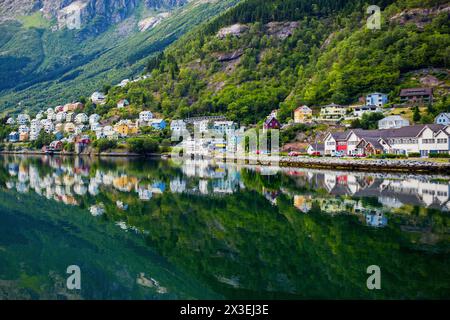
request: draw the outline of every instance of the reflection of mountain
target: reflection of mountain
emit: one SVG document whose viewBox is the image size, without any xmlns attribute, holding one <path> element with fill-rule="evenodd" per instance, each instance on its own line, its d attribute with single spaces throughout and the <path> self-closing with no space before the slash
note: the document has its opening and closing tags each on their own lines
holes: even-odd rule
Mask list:
<svg viewBox="0 0 450 320">
<path fill-rule="evenodd" d="M 184 274 L 179 271 L 147 247 L 141 237 L 124 233 L 114 228 L 111 222 L 101 222 L 86 215 L 82 210 L 75 207 L 69 207 L 46 200 L 32 193 L 25 195 L 10 191 L 1 191 L 0 196 L 0 299 L 131 299 L 166 299 L 200 297 L 213 297 L 212 293 Z M 72 264 L 80 265 L 82 290 L 74 291 L 66 289 L 66 268 Z M 156 279 L 160 285 L 151 287 L 145 286 L 139 281 L 142 272 Z"/>
<path fill-rule="evenodd" d="M 448 263 L 449 259 L 448 217 L 446 213 L 424 208 L 401 208 L 407 215 L 389 215 L 389 224 L 383 229 L 369 229 L 357 220 L 375 226 L 384 225 L 383 215 L 388 210 L 372 197 L 356 197 L 351 194 L 337 195 L 330 193 L 336 187 L 344 187 L 350 180 L 353 186 L 367 188 L 383 178 L 354 176 L 343 178 L 344 174 L 329 172 L 317 172 L 293 176 L 281 174 L 265 176 L 251 169 L 200 163 L 200 175 L 186 175 L 184 166 L 173 166 L 164 161 L 121 160 L 80 162 L 87 170 L 77 178 L 74 173 L 74 161 L 70 159 L 60 161 L 55 158 L 44 163 L 26 158 L 0 160 L 0 188 L 8 181 L 17 186 L 19 175 L 25 185 L 30 186 L 32 172 L 43 180 L 50 176 L 67 192 L 65 183 L 73 186 L 82 182 L 86 187 L 98 182 L 98 192 L 91 194 L 88 190 L 83 196 L 77 195 L 69 188 L 81 209 L 101 204 L 104 209 L 103 215 L 94 218 L 86 211 L 56 203 L 53 207 L 47 205 L 41 209 L 49 211 L 42 219 L 58 218 L 60 222 L 54 227 L 70 234 L 106 224 L 107 231 L 97 233 L 96 241 L 105 246 L 103 251 L 116 244 L 109 237 L 128 246 L 134 237 L 145 237 L 147 246 L 168 261 L 170 265 L 186 274 L 185 279 L 195 279 L 209 291 L 204 295 L 231 298 L 413 298 L 446 297 L 450 291 Z M 176 281 L 168 275 L 166 279 L 155 272 L 135 267 L 138 280 L 134 280 L 157 293 L 157 283 L 171 295 L 181 290 L 170 283 Z M 366 288 L 366 267 L 372 264 L 378 264 L 392 276 L 383 280 L 383 291 L 370 293 Z M 228 181 L 236 181 L 237 188 L 232 192 L 217 197 L 213 191 L 214 181 Z M 137 180 L 137 187 L 153 192 L 150 201 L 141 201 L 134 187 Z M 65 213 L 85 222 L 74 227 L 63 225 L 64 221 L 72 221 Z M 56 257 L 64 250 L 56 246 L 52 251 Z M 130 192 L 125 192 L 118 189 L 130 185 L 134 186 Z M 293 206 L 293 202 L 309 213 L 303 214 Z M 118 210 L 118 203 L 127 204 L 127 210 Z M 18 203 L 11 203 L 8 210 L 13 212 Z M 201 296 L 192 289 L 191 297 Z M 124 183 L 113 186 L 117 178 Z M 101 264 L 109 259 L 98 257 Z M 154 193 L 154 188 L 159 188 L 162 193 Z M 31 191 L 22 198 L 34 195 Z M 325 182 L 333 188 L 328 191 Z M 124 268 L 128 267 L 127 262 L 123 260 Z M 4 194 L 16 194 L 12 190 Z M 63 215 L 60 208 L 66 208 Z M 44 204 L 52 203 L 44 199 Z"/>
</svg>

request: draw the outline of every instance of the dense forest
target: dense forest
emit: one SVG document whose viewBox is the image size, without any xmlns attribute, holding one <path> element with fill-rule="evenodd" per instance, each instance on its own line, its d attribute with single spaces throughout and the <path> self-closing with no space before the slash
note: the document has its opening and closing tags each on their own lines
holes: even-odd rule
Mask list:
<svg viewBox="0 0 450 320">
<path fill-rule="evenodd" d="M 197 28 L 173 44 L 162 53 L 148 58 L 147 71 L 151 75 L 150 79 L 129 85 L 125 88 L 112 88 L 109 92 L 109 106 L 98 111 L 105 115 L 115 113 L 111 109 L 120 98 L 128 98 L 132 103 L 128 113 L 132 116 L 144 108 L 149 108 L 167 117 L 183 117 L 208 114 L 224 114 L 230 119 L 246 124 L 259 123 L 271 110 L 279 108 L 281 121 L 289 120 L 295 107 L 303 103 L 314 107 L 331 102 L 349 104 L 356 102 L 360 96 L 373 91 L 383 91 L 390 95 L 391 102 L 395 102 L 401 88 L 411 86 L 422 86 L 416 73 L 429 72 L 448 85 L 450 79 L 447 71 L 450 43 L 448 12 L 438 10 L 445 1 L 382 1 L 378 3 L 382 10 L 381 30 L 367 30 L 366 1 L 320 1 L 315 5 L 307 1 L 250 1 L 242 2 L 211 21 Z M 395 19 L 396 15 L 412 8 L 434 8 L 432 12 L 420 17 L 420 23 L 413 19 L 404 23 Z M 235 23 L 245 24 L 238 35 L 217 36 L 218 31 Z M 438 96 L 433 113 L 450 109 L 448 99 Z M 280 36 L 280 30 L 290 33 L 288 37 Z M 290 20 L 296 23 L 293 28 Z"/>
<path fill-rule="evenodd" d="M 168 17 L 155 27 L 143 32 L 139 31 L 137 19 L 143 14 L 139 8 L 123 23 L 110 26 L 106 31 L 86 36 L 90 29 L 96 29 L 95 25 L 102 17 L 97 17 L 81 30 L 71 30 L 63 29 L 56 31 L 52 29 L 55 22 L 46 20 L 39 12 L 31 16 L 20 18 L 25 21 L 10 21 L 0 23 L 0 92 L 0 115 L 11 112 L 17 113 L 22 110 L 33 111 L 74 101 L 82 95 L 88 95 L 101 88 L 104 84 L 119 82 L 123 79 L 141 73 L 149 56 L 161 51 L 195 26 L 215 16 L 238 2 L 238 0 L 222 0 L 217 2 L 191 2 L 182 7 L 173 9 Z"/>
</svg>

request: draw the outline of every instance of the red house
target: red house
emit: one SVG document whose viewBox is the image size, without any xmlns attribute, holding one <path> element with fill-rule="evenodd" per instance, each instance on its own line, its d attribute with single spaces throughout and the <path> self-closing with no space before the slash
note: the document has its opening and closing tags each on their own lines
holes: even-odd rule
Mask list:
<svg viewBox="0 0 450 320">
<path fill-rule="evenodd" d="M 266 129 L 280 129 L 281 125 L 279 121 L 273 116 L 269 116 L 264 123 L 263 128 Z"/>
<path fill-rule="evenodd" d="M 63 146 L 61 141 L 54 141 L 50 143 L 49 149 L 52 150 L 57 151 L 61 151 Z"/>
</svg>

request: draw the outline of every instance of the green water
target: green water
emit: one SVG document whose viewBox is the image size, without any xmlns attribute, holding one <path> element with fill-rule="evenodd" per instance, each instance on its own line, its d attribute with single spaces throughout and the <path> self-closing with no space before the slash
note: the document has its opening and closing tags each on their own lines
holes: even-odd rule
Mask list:
<svg viewBox="0 0 450 320">
<path fill-rule="evenodd" d="M 444 177 L 390 175 L 249 167 L 200 161 L 179 163 L 163 160 L 65 158 L 50 157 L 0 157 L 0 299 L 345 299 L 387 299 L 450 298 L 450 181 Z M 71 290 L 66 287 L 68 265 L 79 265 L 81 272 L 81 290 Z M 369 290 L 365 282 L 369 276 L 365 270 L 371 265 L 378 265 L 381 271 L 381 290 Z"/>
</svg>

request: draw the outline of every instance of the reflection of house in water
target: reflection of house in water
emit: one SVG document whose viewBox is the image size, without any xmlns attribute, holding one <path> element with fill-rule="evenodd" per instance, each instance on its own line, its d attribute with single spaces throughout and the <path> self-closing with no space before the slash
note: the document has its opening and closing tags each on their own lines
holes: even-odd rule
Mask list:
<svg viewBox="0 0 450 320">
<path fill-rule="evenodd" d="M 199 181 L 199 190 L 201 194 L 205 195 L 209 194 L 208 184 L 208 180 L 202 179 L 200 180 Z"/>
<path fill-rule="evenodd" d="M 97 204 L 99 205 L 94 205 L 89 208 L 89 210 L 93 217 L 94 216 L 100 216 L 104 214 L 105 210 L 104 205 L 102 204 Z"/>
<path fill-rule="evenodd" d="M 121 210 L 127 210 L 128 208 L 128 204 L 124 204 L 122 201 L 118 200 L 117 199 L 116 204 L 117 208 Z"/>
<path fill-rule="evenodd" d="M 378 179 L 370 186 L 356 193 L 355 196 L 365 197 L 369 196 L 376 197 L 385 205 L 395 208 L 398 208 L 405 204 L 429 207 L 439 209 L 448 209 L 450 186 L 448 183 L 441 183 L 426 181 L 422 181 L 419 179 L 407 178 L 405 179 Z"/>
<path fill-rule="evenodd" d="M 375 212 L 373 213 L 367 213 L 365 216 L 367 225 L 373 227 L 383 227 L 387 225 L 387 219 L 382 212 Z"/>
<path fill-rule="evenodd" d="M 77 183 L 74 187 L 74 192 L 78 195 L 82 196 L 86 194 L 87 193 L 87 189 L 85 185 L 80 183 Z"/>
<path fill-rule="evenodd" d="M 339 197 L 323 197 L 319 198 L 308 195 L 294 195 L 294 206 L 302 212 L 307 213 L 311 210 L 313 202 L 318 205 L 323 213 L 330 215 L 351 214 L 355 214 L 361 217 L 366 225 L 373 227 L 381 227 L 387 225 L 387 218 L 385 217 L 381 208 L 375 208 L 365 205 L 360 201 L 352 199 L 343 199 Z"/>
<path fill-rule="evenodd" d="M 131 192 L 134 188 L 135 190 L 138 183 L 138 179 L 134 177 L 130 177 L 126 175 L 122 175 L 118 177 L 113 179 L 113 186 L 118 190 L 124 192 Z"/>
<path fill-rule="evenodd" d="M 167 293 L 167 289 L 159 284 L 159 282 L 152 278 L 148 279 L 149 278 L 145 277 L 145 273 L 140 273 L 136 280 L 136 283 L 142 286 L 150 288 L 155 288 L 158 293 L 162 294 Z"/>
<path fill-rule="evenodd" d="M 264 188 L 263 189 L 263 194 L 266 199 L 269 200 L 270 203 L 275 206 L 277 203 L 277 198 L 280 194 L 280 191 L 268 190 Z"/>
<path fill-rule="evenodd" d="M 216 179 L 218 180 L 213 180 L 212 184 L 213 186 L 213 192 L 216 193 L 228 193 L 230 194 L 234 192 L 236 187 L 235 181 L 230 179 Z"/>
<path fill-rule="evenodd" d="M 312 197 L 308 195 L 304 196 L 305 195 L 295 195 L 294 198 L 294 206 L 301 211 L 305 213 L 307 213 L 311 210 L 312 206 Z"/>
<path fill-rule="evenodd" d="M 315 189 L 323 188 L 330 194 L 336 196 L 341 196 L 348 195 L 358 197 L 373 197 L 378 198 L 379 202 L 384 205 L 391 208 L 399 208 L 405 204 L 422 206 L 439 209 L 450 210 L 450 185 L 448 182 L 442 183 L 423 178 L 414 178 L 408 177 L 404 178 L 376 177 L 360 174 L 352 174 L 333 172 L 319 172 L 301 174 L 302 170 L 297 170 L 295 175 L 290 169 L 290 173 L 294 178 L 298 185 L 303 185 Z"/>
<path fill-rule="evenodd" d="M 142 187 L 138 187 L 137 191 L 140 200 L 147 201 L 151 199 L 152 197 L 152 191 L 147 188 Z"/>
<path fill-rule="evenodd" d="M 159 194 L 163 194 L 165 190 L 165 183 L 160 181 L 159 181 L 152 184 L 152 193 Z"/>
<path fill-rule="evenodd" d="M 9 163 L 8 166 L 8 172 L 10 176 L 17 176 L 19 171 L 19 165 L 15 163 Z"/>
<path fill-rule="evenodd" d="M 170 189 L 172 193 L 183 193 L 186 189 L 186 181 L 178 177 L 170 181 Z"/>
<path fill-rule="evenodd" d="M 99 190 L 99 184 L 91 179 L 91 180 L 88 187 L 88 191 L 90 195 L 94 196 L 98 195 L 100 191 Z"/>
</svg>

